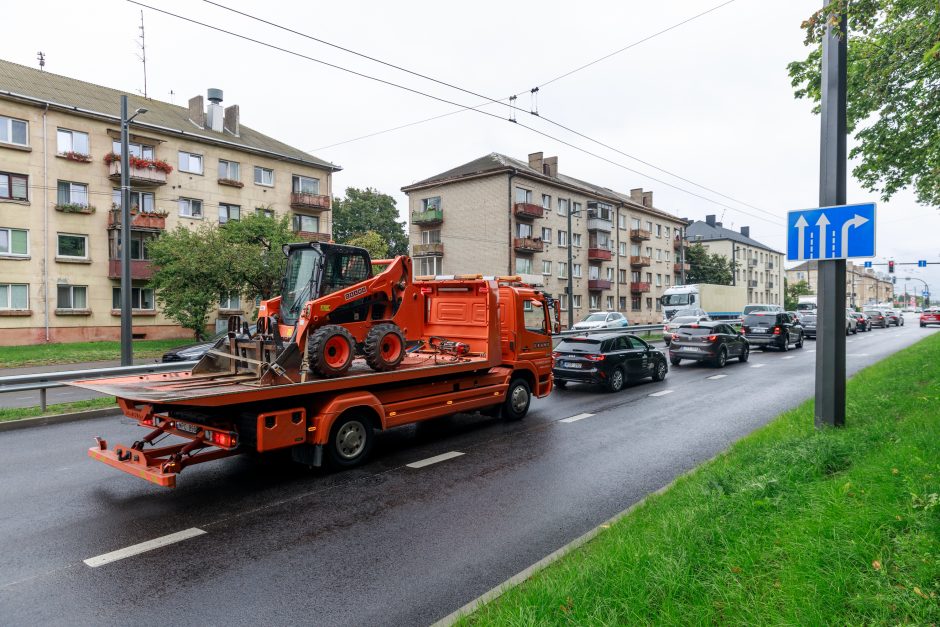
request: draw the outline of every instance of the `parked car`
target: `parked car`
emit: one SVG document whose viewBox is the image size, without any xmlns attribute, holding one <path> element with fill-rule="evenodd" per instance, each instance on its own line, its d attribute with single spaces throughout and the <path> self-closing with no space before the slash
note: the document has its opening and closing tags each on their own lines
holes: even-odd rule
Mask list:
<svg viewBox="0 0 940 627">
<path fill-rule="evenodd" d="M 864 312 L 853 311 L 852 314 L 855 317 L 858 331 L 868 332 L 872 330 L 872 325 L 870 317 Z"/>
<path fill-rule="evenodd" d="M 664 325 L 663 335 L 666 345 L 669 346 L 674 336 L 677 329 L 681 326 L 687 324 L 709 321 L 710 319 L 707 315 L 703 316 L 699 315 L 688 315 L 684 316 L 674 316 L 668 323 Z"/>
<path fill-rule="evenodd" d="M 571 328 L 575 330 L 584 330 L 608 328 L 621 328 L 629 325 L 628 319 L 622 314 L 618 312 L 594 312 L 579 322 L 575 323 Z"/>
<path fill-rule="evenodd" d="M 207 341 L 198 343 L 181 346 L 172 349 L 163 354 L 162 358 L 162 362 L 196 361 L 202 358 L 219 340 L 227 335 L 227 330 L 217 334 Z M 256 325 L 252 324 L 249 328 L 249 333 L 253 335 L 256 331 Z"/>
<path fill-rule="evenodd" d="M 742 363 L 749 359 L 750 343 L 728 323 L 719 321 L 683 324 L 678 329 L 669 350 L 670 362 L 677 367 L 683 359 L 706 362 L 716 367 L 724 367 L 729 358 L 738 358 Z"/>
<path fill-rule="evenodd" d="M 817 310 L 808 310 L 800 315 L 800 321 L 806 338 L 816 339 Z"/>
<path fill-rule="evenodd" d="M 940 308 L 928 308 L 923 310 L 920 316 L 919 321 L 921 328 L 931 324 L 936 324 L 940 325 Z"/>
<path fill-rule="evenodd" d="M 743 315 L 745 316 L 750 313 L 762 311 L 773 312 L 780 312 L 784 311 L 782 306 L 778 305 L 768 304 L 751 303 L 746 305 L 743 310 Z"/>
<path fill-rule="evenodd" d="M 743 321 L 741 332 L 751 345 L 763 349 L 767 347 L 775 347 L 783 351 L 789 350 L 790 344 L 794 344 L 796 348 L 802 348 L 804 340 L 804 328 L 799 320 L 795 321 L 785 312 L 758 311 L 747 315 Z"/>
<path fill-rule="evenodd" d="M 665 355 L 635 335 L 619 332 L 610 332 L 578 337 L 568 337 L 562 340 L 553 352 L 553 372 L 554 382 L 557 387 L 563 388 L 570 382 L 599 384 L 613 392 L 621 390 L 626 382 L 650 377 L 654 381 L 663 381 L 668 370 Z"/>
</svg>

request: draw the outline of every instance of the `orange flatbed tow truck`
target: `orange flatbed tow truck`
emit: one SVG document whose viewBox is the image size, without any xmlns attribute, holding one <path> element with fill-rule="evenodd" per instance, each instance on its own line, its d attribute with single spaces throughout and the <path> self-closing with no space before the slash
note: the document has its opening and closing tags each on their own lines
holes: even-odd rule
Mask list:
<svg viewBox="0 0 940 627">
<path fill-rule="evenodd" d="M 285 310 L 271 320 L 289 299 L 290 294 L 262 303 L 258 335 L 239 333 L 239 321 L 230 321 L 230 332 L 191 371 L 128 376 L 78 381 L 72 385 L 115 396 L 123 413 L 151 431 L 139 441 L 110 449 L 102 437 L 89 451 L 91 458 L 163 487 L 175 487 L 178 474 L 188 466 L 243 453 L 291 449 L 294 461 L 312 466 L 353 467 L 366 459 L 377 431 L 457 413 L 479 411 L 518 421 L 528 412 L 531 396 L 544 397 L 552 390 L 551 332 L 557 328 L 557 308 L 552 300 L 514 277 L 447 277 L 410 279 L 410 260 L 406 259 L 399 309 L 409 308 L 408 318 L 382 316 L 376 323 L 386 337 L 372 348 L 373 359 L 350 359 L 347 368 L 330 376 L 313 374 L 312 362 L 349 356 L 326 350 L 332 337 L 299 350 L 296 344 L 305 314 L 310 325 L 316 323 L 317 299 L 303 299 L 307 306 L 294 322 Z M 403 351 L 395 367 L 376 371 L 376 351 L 387 353 L 397 348 L 387 320 L 402 319 Z M 339 290 L 339 294 L 363 295 L 360 282 Z M 367 283 L 397 271 L 393 264 Z M 182 442 L 158 446 L 167 436 L 176 436 Z M 365 311 L 376 311 L 370 302 Z"/>
</svg>

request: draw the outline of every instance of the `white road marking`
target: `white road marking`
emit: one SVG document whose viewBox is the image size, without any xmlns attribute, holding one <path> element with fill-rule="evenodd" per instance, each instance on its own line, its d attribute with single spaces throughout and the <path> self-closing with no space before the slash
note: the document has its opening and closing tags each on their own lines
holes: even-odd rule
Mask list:
<svg viewBox="0 0 940 627">
<path fill-rule="evenodd" d="M 565 423 L 570 423 L 594 416 L 596 414 L 590 413 L 582 413 L 571 417 L 560 420 L 560 422 Z"/>
<path fill-rule="evenodd" d="M 649 394 L 648 396 L 653 397 L 658 397 L 662 396 L 667 395 L 673 392 L 673 390 L 669 389 L 665 390 Z"/>
<path fill-rule="evenodd" d="M 712 376 L 706 378 L 710 380 L 715 380 L 724 378 L 728 375 L 720 374 L 718 375 L 716 375 Z"/>
<path fill-rule="evenodd" d="M 754 368 L 760 368 L 765 366 L 765 364 L 755 364 L 750 367 Z"/>
<path fill-rule="evenodd" d="M 795 357 L 791 355 L 789 356 L 785 356 L 781 358 L 785 360 L 788 359 L 792 359 Z"/>
<path fill-rule="evenodd" d="M 453 451 L 445 453 L 412 463 L 406 464 L 407 467 L 417 469 L 464 455 L 464 453 L 456 451 Z"/>
<path fill-rule="evenodd" d="M 17 396 L 19 397 L 14 397 L 14 400 L 30 400 L 36 398 L 33 396 Z"/>
<path fill-rule="evenodd" d="M 816 349 L 809 349 L 806 351 L 811 353 L 816 352 Z"/>
<path fill-rule="evenodd" d="M 870 355 L 866 353 L 857 353 L 855 354 L 849 354 L 846 356 L 857 357 L 864 357 Z"/>
<path fill-rule="evenodd" d="M 121 549 L 83 560 L 85 564 L 94 568 L 116 561 L 178 542 L 194 537 L 205 534 L 204 530 L 197 528 L 191 528 L 182 531 L 167 535 Z"/>
</svg>

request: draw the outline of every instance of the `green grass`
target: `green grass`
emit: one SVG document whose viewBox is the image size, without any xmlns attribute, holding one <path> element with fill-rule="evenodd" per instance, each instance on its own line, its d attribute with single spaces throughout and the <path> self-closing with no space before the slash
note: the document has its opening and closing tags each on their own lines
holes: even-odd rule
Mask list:
<svg viewBox="0 0 940 627">
<path fill-rule="evenodd" d="M 98 342 L 70 343 L 57 343 L 17 346 L 4 346 L 0 352 L 0 368 L 23 367 L 120 359 L 120 341 L 100 341 Z M 171 348 L 196 342 L 191 337 L 159 340 L 139 340 L 133 342 L 133 353 L 135 358 L 149 358 L 158 357 Z"/>
<path fill-rule="evenodd" d="M 46 412 L 41 412 L 39 406 L 19 408 L 0 408 L 0 422 L 5 422 L 37 417 L 55 415 L 80 411 L 103 408 L 116 407 L 115 398 L 110 396 L 59 404 L 48 405 Z"/>
<path fill-rule="evenodd" d="M 812 402 L 784 414 L 656 496 L 583 546 L 461 622 L 476 625 L 786 624 L 791 625 L 940 624 L 940 334 L 936 334 L 856 375 L 848 384 L 847 428 L 814 430 Z"/>
</svg>

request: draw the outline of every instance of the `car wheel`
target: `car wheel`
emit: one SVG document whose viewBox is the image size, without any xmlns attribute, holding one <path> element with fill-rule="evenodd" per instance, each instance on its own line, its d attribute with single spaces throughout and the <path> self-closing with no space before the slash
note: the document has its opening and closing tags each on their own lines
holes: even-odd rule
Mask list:
<svg viewBox="0 0 940 627">
<path fill-rule="evenodd" d="M 554 386 L 560 388 L 564 388 L 566 387 L 568 382 L 565 380 L 555 380 L 554 382 Z"/>
<path fill-rule="evenodd" d="M 670 363 L 674 366 L 679 366 L 681 362 L 681 358 L 671 356 L 670 359 Z"/>
<path fill-rule="evenodd" d="M 795 346 L 799 349 L 802 349 L 804 344 L 804 338 L 802 333 L 798 336 L 798 340 Z"/>
<path fill-rule="evenodd" d="M 857 326 L 852 330 L 852 334 L 854 335 L 858 333 L 858 330 Z"/>
<path fill-rule="evenodd" d="M 714 365 L 719 368 L 725 367 L 727 360 L 727 351 L 725 347 L 720 347 L 718 355 L 714 362 Z"/>
<path fill-rule="evenodd" d="M 782 346 L 780 347 L 781 351 L 785 352 L 789 351 L 789 336 L 788 334 L 784 337 Z"/>
<path fill-rule="evenodd" d="M 927 325 L 925 323 L 921 323 L 920 326 L 921 328 L 925 328 Z"/>
<path fill-rule="evenodd" d="M 739 356 L 739 360 L 742 364 L 743 363 L 747 362 L 749 358 L 749 354 L 750 350 L 748 346 L 745 346 L 742 351 L 741 355 Z"/>
<path fill-rule="evenodd" d="M 622 370 L 618 367 L 612 371 L 605 385 L 608 391 L 613 392 L 618 392 L 623 389 L 624 383 L 624 375 Z"/>
<path fill-rule="evenodd" d="M 507 420 L 514 421 L 520 420 L 527 414 L 531 399 L 531 391 L 527 382 L 521 378 L 516 378 L 511 381 L 507 392 L 506 397 L 502 410 L 502 417 Z"/>
<path fill-rule="evenodd" d="M 662 381 L 665 379 L 668 369 L 664 359 L 657 362 L 653 369 L 651 377 L 653 381 Z"/>
</svg>

